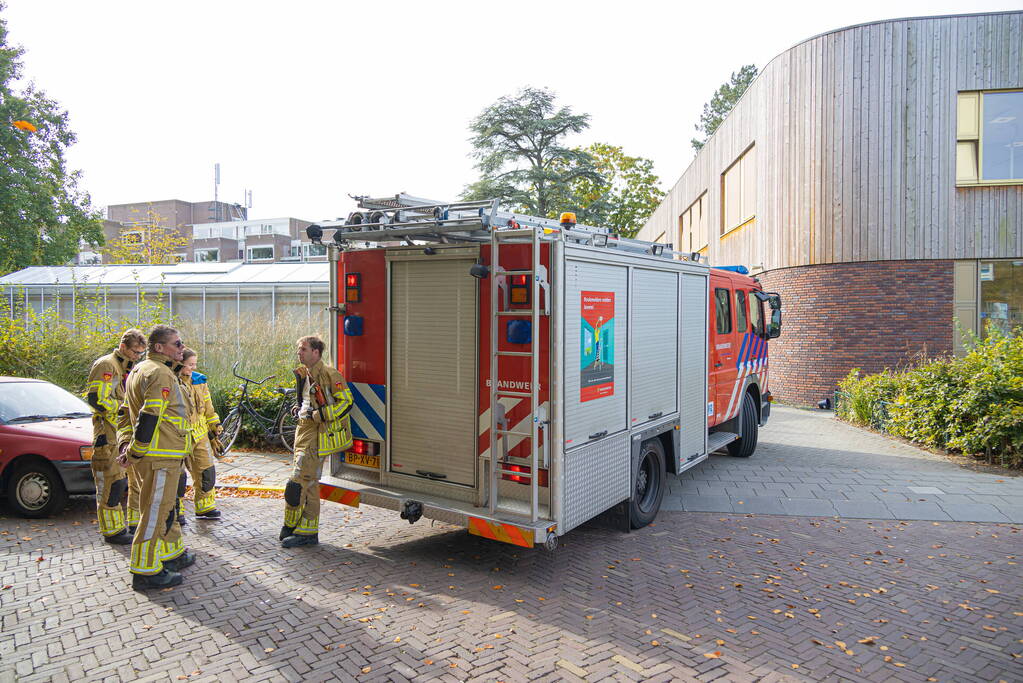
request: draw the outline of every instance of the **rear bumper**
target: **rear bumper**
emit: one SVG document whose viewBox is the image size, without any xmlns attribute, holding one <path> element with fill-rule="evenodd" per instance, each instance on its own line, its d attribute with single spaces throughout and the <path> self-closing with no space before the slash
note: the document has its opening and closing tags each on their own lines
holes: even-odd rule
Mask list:
<svg viewBox="0 0 1023 683">
<path fill-rule="evenodd" d="M 90 494 L 95 493 L 95 488 L 90 461 L 51 461 L 60 475 L 66 490 L 70 494 Z"/>
<path fill-rule="evenodd" d="M 554 521 L 542 519 L 532 523 L 528 517 L 507 512 L 492 515 L 488 508 L 477 507 L 468 503 L 412 491 L 364 484 L 346 479 L 328 476 L 320 479 L 320 495 L 322 499 L 356 507 L 362 504 L 402 512 L 407 501 L 419 503 L 422 517 L 465 528 L 472 534 L 525 547 L 541 544 L 551 535 L 560 535 Z M 402 520 L 396 515 L 395 521 Z"/>
</svg>

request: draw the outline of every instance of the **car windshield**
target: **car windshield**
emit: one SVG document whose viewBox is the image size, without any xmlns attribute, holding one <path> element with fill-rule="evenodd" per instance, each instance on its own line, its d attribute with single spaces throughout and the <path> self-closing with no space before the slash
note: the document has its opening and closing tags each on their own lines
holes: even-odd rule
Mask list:
<svg viewBox="0 0 1023 683">
<path fill-rule="evenodd" d="M 86 402 L 58 386 L 45 382 L 27 382 L 0 382 L 0 421 L 7 423 L 24 423 L 58 418 L 85 417 L 91 415 L 91 409 Z"/>
</svg>

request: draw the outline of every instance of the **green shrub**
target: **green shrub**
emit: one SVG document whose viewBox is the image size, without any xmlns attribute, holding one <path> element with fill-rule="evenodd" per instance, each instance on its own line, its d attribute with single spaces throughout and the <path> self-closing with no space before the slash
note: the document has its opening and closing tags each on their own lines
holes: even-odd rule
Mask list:
<svg viewBox="0 0 1023 683">
<path fill-rule="evenodd" d="M 926 446 L 974 455 L 990 455 L 1000 463 L 1014 467 L 1023 466 L 1023 335 L 1018 331 L 1010 336 L 992 327 L 984 340 L 973 339 L 968 353 L 964 357 L 935 359 L 897 373 L 886 372 L 863 377 L 854 369 L 839 385 L 841 399 L 836 410 L 839 417 L 855 423 L 873 426 Z"/>
<path fill-rule="evenodd" d="M 888 407 L 899 392 L 900 376 L 887 371 L 878 374 L 861 376 L 859 368 L 854 368 L 839 384 L 840 399 L 836 403 L 836 413 L 842 418 L 854 423 L 884 429 L 888 421 Z"/>
</svg>

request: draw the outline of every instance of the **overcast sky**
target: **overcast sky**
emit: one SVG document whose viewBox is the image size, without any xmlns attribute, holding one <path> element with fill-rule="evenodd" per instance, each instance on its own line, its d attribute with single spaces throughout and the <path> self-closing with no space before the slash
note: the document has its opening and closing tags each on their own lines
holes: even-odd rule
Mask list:
<svg viewBox="0 0 1023 683">
<path fill-rule="evenodd" d="M 693 157 L 689 143 L 704 102 L 738 68 L 751 62 L 762 68 L 781 51 L 814 35 L 853 24 L 896 17 L 1019 9 L 1020 2 L 909 1 L 697 3 L 629 1 L 405 2 L 276 2 L 212 0 L 193 2 L 5 0 L 10 41 L 25 47 L 24 73 L 67 109 L 79 140 L 70 153 L 70 164 L 84 171 L 84 185 L 98 205 L 171 198 L 202 202 L 213 197 L 213 164 L 221 163 L 220 199 L 241 203 L 244 189 L 253 190 L 252 218 L 290 216 L 311 220 L 344 216 L 353 206 L 348 194 L 384 195 L 400 191 L 437 199 L 452 199 L 475 177 L 466 127 L 472 118 L 499 97 L 527 85 L 553 88 L 562 103 L 592 115 L 590 129 L 570 142 L 582 145 L 602 141 L 623 146 L 627 154 L 652 158 L 665 190 L 672 185 Z"/>
</svg>

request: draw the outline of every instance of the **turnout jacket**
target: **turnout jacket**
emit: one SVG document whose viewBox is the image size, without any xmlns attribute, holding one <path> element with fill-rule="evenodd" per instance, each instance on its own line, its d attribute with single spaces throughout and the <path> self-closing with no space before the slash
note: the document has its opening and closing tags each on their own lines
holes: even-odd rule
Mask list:
<svg viewBox="0 0 1023 683">
<path fill-rule="evenodd" d="M 125 379 L 135 363 L 122 356 L 117 349 L 93 362 L 87 381 L 86 392 L 87 401 L 93 410 L 94 446 L 99 447 L 115 444 L 118 415 L 124 396 Z"/>
<path fill-rule="evenodd" d="M 119 421 L 118 444 L 128 443 L 128 456 L 137 460 L 145 456 L 182 458 L 192 451 L 194 443 L 192 428 L 193 411 L 188 390 L 181 382 L 179 376 L 181 364 L 162 354 L 150 353 L 147 358 L 136 366 L 129 375 L 126 383 L 125 402 Z"/>
<path fill-rule="evenodd" d="M 301 366 L 295 370 L 297 382 L 297 400 L 299 415 L 303 412 L 307 382 L 313 382 L 313 389 L 319 389 L 323 400 L 322 405 L 316 397 L 317 391 L 312 391 L 313 400 L 311 420 L 316 426 L 319 456 L 329 455 L 350 448 L 352 440 L 349 417 L 353 404 L 352 396 L 344 377 L 339 371 L 320 360 L 311 368 Z M 308 420 L 300 420 L 299 427 L 303 434 L 296 434 L 296 443 L 306 431 Z"/>
</svg>

